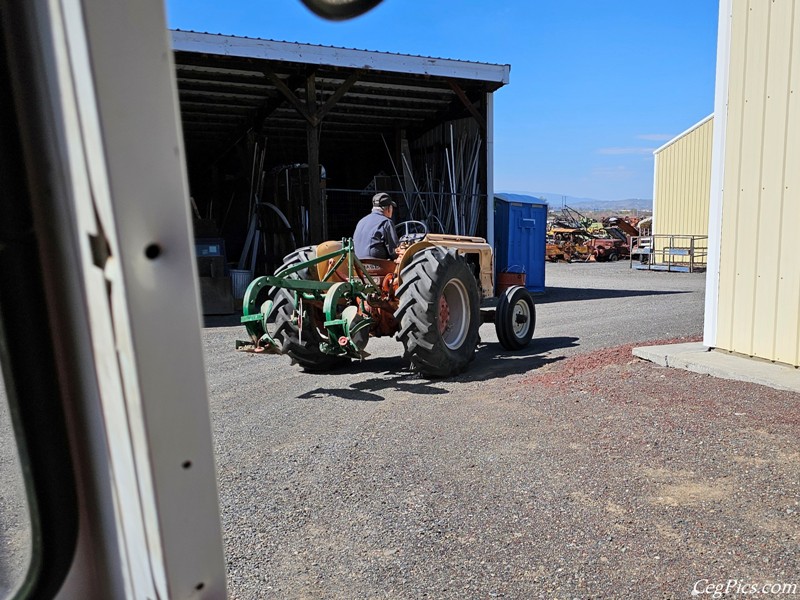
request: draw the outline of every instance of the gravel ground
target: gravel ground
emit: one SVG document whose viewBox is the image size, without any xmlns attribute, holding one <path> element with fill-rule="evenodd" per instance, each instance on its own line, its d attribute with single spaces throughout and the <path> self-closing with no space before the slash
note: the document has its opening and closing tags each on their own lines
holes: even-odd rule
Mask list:
<svg viewBox="0 0 800 600">
<path fill-rule="evenodd" d="M 25 568 L 30 560 L 31 529 L 28 515 L 21 469 L 14 439 L 4 384 L 0 373 L 0 598 L 6 598 L 25 576 Z"/>
<path fill-rule="evenodd" d="M 328 375 L 305 375 L 284 357 L 242 355 L 229 351 L 241 331 L 218 320 L 204 330 L 230 592 L 232 598 L 689 598 L 696 580 L 800 583 L 799 405 L 797 395 L 660 367 L 633 358 L 631 346 L 649 341 L 698 339 L 702 328 L 704 275 L 639 272 L 618 264 L 548 264 L 548 293 L 537 300 L 538 324 L 532 347 L 516 355 L 502 352 L 490 324 L 481 328 L 483 343 L 469 372 L 452 379 L 427 381 L 408 372 L 394 340 L 371 340 L 371 359 Z"/>
</svg>

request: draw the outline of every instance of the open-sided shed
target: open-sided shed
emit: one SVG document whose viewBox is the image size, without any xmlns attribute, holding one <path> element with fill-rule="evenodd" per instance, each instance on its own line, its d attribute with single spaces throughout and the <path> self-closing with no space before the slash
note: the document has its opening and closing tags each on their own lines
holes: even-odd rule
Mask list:
<svg viewBox="0 0 800 600">
<path fill-rule="evenodd" d="M 228 256 L 237 257 L 253 215 L 255 201 L 271 204 L 287 217 L 279 222 L 292 228 L 290 238 L 272 245 L 275 256 L 291 246 L 349 234 L 356 220 L 369 210 L 369 199 L 375 188 L 394 193 L 401 208 L 399 218 L 425 220 L 434 231 L 492 236 L 493 210 L 488 210 L 493 186 L 493 93 L 509 81 L 510 66 L 173 30 L 172 39 L 190 183 L 199 216 L 214 222 L 228 242 Z M 320 171 L 321 177 L 307 176 Z"/>
</svg>

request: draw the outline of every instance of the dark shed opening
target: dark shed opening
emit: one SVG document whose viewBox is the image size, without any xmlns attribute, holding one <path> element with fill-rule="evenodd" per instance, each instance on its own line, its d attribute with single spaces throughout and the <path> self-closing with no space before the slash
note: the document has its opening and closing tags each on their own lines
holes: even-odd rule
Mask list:
<svg viewBox="0 0 800 600">
<path fill-rule="evenodd" d="M 491 212 L 486 210 L 492 186 L 492 93 L 508 82 L 510 66 L 497 65 L 190 32 L 173 31 L 174 57 L 197 238 L 223 238 L 228 262 L 255 275 L 273 270 L 294 247 L 350 235 L 357 220 L 370 209 L 370 199 L 376 190 L 391 192 L 399 206 L 397 220 L 424 220 L 431 231 L 492 237 Z"/>
</svg>

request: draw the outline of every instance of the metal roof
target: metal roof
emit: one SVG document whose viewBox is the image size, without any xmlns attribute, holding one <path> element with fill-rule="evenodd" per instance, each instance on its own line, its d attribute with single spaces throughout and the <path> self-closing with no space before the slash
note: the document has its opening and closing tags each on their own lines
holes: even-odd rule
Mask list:
<svg viewBox="0 0 800 600">
<path fill-rule="evenodd" d="M 661 152 L 678 141 L 686 136 L 706 123 L 714 117 L 714 112 L 701 120 L 686 130 L 671 139 L 655 150 L 653 152 L 654 155 Z"/>
<path fill-rule="evenodd" d="M 352 142 L 402 128 L 413 134 L 426 131 L 441 122 L 470 115 L 467 105 L 479 106 L 486 92 L 493 92 L 509 82 L 510 66 L 287 42 L 183 31 L 171 31 L 182 118 L 187 146 L 203 147 L 207 151 L 233 143 L 252 127 L 257 126 L 267 135 L 288 144 L 305 145 L 306 120 L 301 111 L 305 101 L 306 78 L 312 70 L 315 74 L 317 106 L 328 107 L 322 125 L 322 136 L 328 141 Z M 287 98 L 286 91 L 295 96 L 294 100 Z"/>
<path fill-rule="evenodd" d="M 548 201 L 544 199 L 535 197 L 530 195 L 513 193 L 495 193 L 494 197 L 503 201 L 511 203 L 518 203 L 536 205 L 549 206 Z"/>
<path fill-rule="evenodd" d="M 289 62 L 361 69 L 370 69 L 389 72 L 430 75 L 497 83 L 501 85 L 509 83 L 510 65 L 505 65 L 375 51 L 237 36 L 178 30 L 172 30 L 172 41 L 174 50 Z"/>
</svg>

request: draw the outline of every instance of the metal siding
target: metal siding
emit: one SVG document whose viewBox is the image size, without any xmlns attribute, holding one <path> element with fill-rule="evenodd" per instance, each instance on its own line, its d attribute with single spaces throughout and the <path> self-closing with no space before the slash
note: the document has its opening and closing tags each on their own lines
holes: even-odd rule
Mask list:
<svg viewBox="0 0 800 600">
<path fill-rule="evenodd" d="M 720 258 L 720 296 L 717 344 L 719 348 L 799 366 L 800 271 L 796 268 L 794 229 L 800 217 L 798 202 L 800 151 L 800 109 L 796 92 L 800 77 L 799 61 L 792 60 L 793 39 L 800 35 L 800 17 L 793 1 L 736 0 L 733 7 L 728 108 L 728 128 L 726 132 L 724 193 Z"/>
<path fill-rule="evenodd" d="M 767 69 L 769 29 L 769 6 L 761 0 L 751 0 L 749 8 L 745 63 L 745 93 L 742 123 L 742 130 L 739 172 L 739 189 L 735 247 L 737 268 L 734 280 L 735 287 L 732 328 L 732 344 L 743 353 L 754 356 L 753 336 L 758 270 L 758 221 L 761 198 L 761 168 L 764 145 L 765 88 Z"/>
<path fill-rule="evenodd" d="M 785 82 L 786 88 L 777 92 L 784 94 L 787 99 L 784 130 L 783 182 L 781 215 L 780 220 L 776 225 L 779 273 L 776 289 L 776 317 L 773 326 L 775 338 L 775 360 L 800 366 L 800 270 L 797 265 L 797 225 L 800 221 L 800 135 L 800 59 L 796 58 L 797 42 L 800 38 L 800 10 L 792 2 L 792 10 L 786 21 L 791 24 L 786 54 L 789 60 L 786 68 L 790 78 Z"/>
<path fill-rule="evenodd" d="M 725 136 L 722 222 L 720 240 L 719 297 L 717 328 L 717 348 L 732 349 L 733 315 L 735 301 L 736 245 L 736 235 L 735 228 L 738 217 L 738 198 L 740 190 L 738 176 L 741 150 L 742 126 L 745 90 L 744 81 L 745 77 L 744 58 L 746 43 L 748 4 L 745 0 L 734 0 L 731 21 L 731 50 L 729 65 L 729 86 L 727 112 L 727 129 Z"/>
<path fill-rule="evenodd" d="M 697 235 L 707 235 L 709 209 L 713 119 L 707 119 L 657 151 L 655 157 L 655 167 L 656 189 L 654 203 L 654 234 Z M 657 243 L 662 247 L 667 243 L 661 241 Z"/>
<path fill-rule="evenodd" d="M 705 138 L 704 144 L 708 149 L 709 154 L 708 161 L 707 171 L 705 176 L 706 180 L 704 184 L 706 191 L 706 195 L 707 201 L 704 205 L 704 209 L 699 217 L 698 230 L 702 227 L 704 235 L 708 235 L 709 220 L 710 214 L 710 199 L 711 177 L 712 168 L 713 142 L 714 137 L 713 132 L 713 121 L 710 126 L 704 130 L 703 134 Z"/>
<path fill-rule="evenodd" d="M 776 250 L 775 242 L 779 242 L 780 231 L 777 227 L 782 221 L 786 136 L 786 118 L 788 114 L 788 91 L 790 72 L 789 40 L 792 32 L 791 7 L 787 2 L 773 3 L 770 9 L 767 48 L 767 67 L 765 76 L 764 113 L 764 139 L 761 165 L 759 214 L 756 226 L 758 239 L 756 287 L 754 314 L 759 316 L 753 320 L 753 355 L 775 357 L 779 268 L 779 254 Z"/>
</svg>

